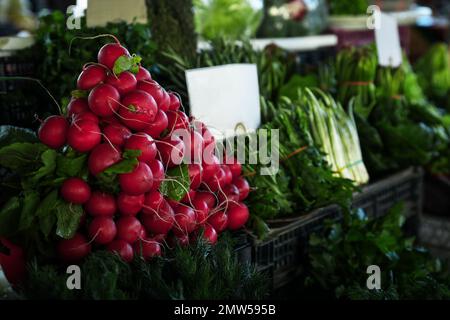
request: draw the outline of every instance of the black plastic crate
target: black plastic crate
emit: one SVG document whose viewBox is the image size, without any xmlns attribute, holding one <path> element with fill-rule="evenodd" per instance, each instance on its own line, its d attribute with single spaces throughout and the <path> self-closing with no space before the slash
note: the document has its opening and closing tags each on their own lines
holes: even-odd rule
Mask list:
<svg viewBox="0 0 450 320">
<path fill-rule="evenodd" d="M 431 253 L 435 256 L 445 260 L 450 261 L 450 218 L 446 217 L 438 216 L 434 216 L 425 214 L 420 217 L 419 231 L 418 234 L 418 238 L 421 244 L 429 249 Z"/>
<path fill-rule="evenodd" d="M 419 216 L 422 212 L 423 200 L 423 170 L 420 168 L 410 168 L 381 180 L 363 187 L 362 192 L 355 195 L 353 202 L 353 208 L 362 208 L 370 218 L 378 218 L 386 215 L 391 208 L 399 202 L 403 202 L 405 207 L 405 212 L 407 217 Z"/>
<path fill-rule="evenodd" d="M 239 232 L 235 234 L 234 233 L 233 238 L 235 242 L 235 246 L 234 249 L 238 259 L 239 263 L 244 264 L 251 264 L 252 262 L 252 249 L 248 234 L 244 232 Z"/>
<path fill-rule="evenodd" d="M 433 175 L 427 174 L 425 176 L 424 211 L 425 213 L 438 216 L 445 216 L 450 218 L 450 177 L 442 175 Z"/>
</svg>

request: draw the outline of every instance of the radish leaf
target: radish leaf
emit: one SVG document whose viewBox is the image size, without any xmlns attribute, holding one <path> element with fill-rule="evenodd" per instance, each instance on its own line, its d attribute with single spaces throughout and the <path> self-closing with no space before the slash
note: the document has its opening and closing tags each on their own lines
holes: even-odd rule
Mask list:
<svg viewBox="0 0 450 320">
<path fill-rule="evenodd" d="M 190 184 L 190 180 L 188 171 L 188 167 L 186 164 L 182 164 L 167 171 L 165 180 L 162 181 L 160 188 L 160 192 L 165 196 L 171 199 L 176 201 L 180 201 L 186 194 L 189 190 Z"/>
</svg>

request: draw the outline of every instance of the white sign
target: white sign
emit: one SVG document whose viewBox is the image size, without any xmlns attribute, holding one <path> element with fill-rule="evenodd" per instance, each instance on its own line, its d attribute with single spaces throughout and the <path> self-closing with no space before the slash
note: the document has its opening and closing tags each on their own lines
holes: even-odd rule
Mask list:
<svg viewBox="0 0 450 320">
<path fill-rule="evenodd" d="M 397 22 L 395 18 L 384 13 L 376 14 L 376 18 L 380 19 L 379 23 L 375 24 L 379 27 L 375 29 L 375 37 L 378 55 L 379 65 L 387 67 L 399 67 L 402 62 L 402 51 L 400 41 L 398 26 Z"/>
<path fill-rule="evenodd" d="M 237 133 L 247 132 L 256 130 L 260 125 L 261 120 L 260 109 L 260 101 L 257 70 L 256 64 L 231 64 L 227 65 L 196 69 L 186 71 L 186 78 L 190 103 L 190 112 L 192 116 L 207 124 L 213 135 L 217 138 L 225 138 L 233 136 Z"/>
<path fill-rule="evenodd" d="M 109 22 L 117 22 L 124 21 L 130 23 L 134 22 L 139 23 L 148 23 L 146 0 L 130 0 L 126 1 L 120 0 L 89 0 L 88 4 L 86 22 L 88 27 L 104 26 Z"/>
</svg>

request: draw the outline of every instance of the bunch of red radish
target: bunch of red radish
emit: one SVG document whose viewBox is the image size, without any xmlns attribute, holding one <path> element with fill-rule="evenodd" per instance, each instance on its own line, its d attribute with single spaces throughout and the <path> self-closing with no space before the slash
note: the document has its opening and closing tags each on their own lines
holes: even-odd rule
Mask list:
<svg viewBox="0 0 450 320">
<path fill-rule="evenodd" d="M 214 152 L 216 142 L 207 127 L 201 122 L 187 116 L 180 109 L 181 102 L 175 93 L 165 91 L 139 63 L 120 73 L 114 73 L 119 59 L 131 62 L 135 58 L 118 41 L 103 46 L 98 53 L 98 63 L 91 63 L 85 66 L 78 78 L 77 84 L 78 92 L 85 92 L 85 98 L 72 98 L 67 108 L 67 116 L 52 115 L 43 122 L 39 130 L 39 140 L 50 148 L 61 149 L 67 146 L 80 153 L 88 153 L 89 181 L 93 181 L 103 171 L 122 160 L 125 150 L 141 150 L 137 163 L 133 171 L 117 175 L 121 193 L 110 194 L 92 188 L 91 184 L 79 177 L 71 177 L 61 185 L 60 194 L 65 201 L 83 206 L 85 212 L 78 231 L 72 239 L 62 239 L 56 247 L 61 259 L 68 262 L 78 261 L 88 255 L 93 248 L 104 248 L 116 252 L 126 261 L 131 261 L 136 254 L 148 260 L 161 254 L 163 246 L 187 245 L 201 236 L 212 244 L 216 243 L 219 233 L 227 229 L 234 230 L 242 228 L 249 218 L 248 208 L 242 203 L 249 193 L 249 183 L 241 176 L 241 166 L 234 158 L 226 157 L 226 163 L 220 163 Z M 165 171 L 183 162 L 188 166 L 190 186 L 182 200 L 175 201 L 162 195 L 159 190 L 161 184 L 167 177 Z"/>
</svg>

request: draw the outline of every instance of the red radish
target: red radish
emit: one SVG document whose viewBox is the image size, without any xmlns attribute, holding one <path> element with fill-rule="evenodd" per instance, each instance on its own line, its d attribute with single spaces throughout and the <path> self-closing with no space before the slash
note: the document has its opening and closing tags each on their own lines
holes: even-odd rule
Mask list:
<svg viewBox="0 0 450 320">
<path fill-rule="evenodd" d="M 211 132 L 207 129 L 206 125 L 203 124 L 202 131 L 202 136 L 204 140 L 205 146 L 209 146 L 211 144 L 215 143 L 215 139 Z"/>
<path fill-rule="evenodd" d="M 87 215 L 85 211 L 84 210 L 80 218 L 79 223 L 79 228 L 83 228 L 85 226 L 86 222 Z"/>
<path fill-rule="evenodd" d="M 93 113 L 101 117 L 106 117 L 114 115 L 120 107 L 120 94 L 116 88 L 109 84 L 100 84 L 92 90 L 89 94 L 88 98 L 88 102 L 89 106 Z"/>
<path fill-rule="evenodd" d="M 219 211 L 210 216 L 207 221 L 217 232 L 221 232 L 227 228 L 228 220 L 228 216 L 223 211 Z"/>
<path fill-rule="evenodd" d="M 167 236 L 166 234 L 158 234 L 160 235 L 156 235 L 152 237 L 152 240 L 154 240 L 161 244 L 163 244 L 164 243 Z"/>
<path fill-rule="evenodd" d="M 157 114 L 153 122 L 143 129 L 143 133 L 144 132 L 148 134 L 152 137 L 155 138 L 159 138 L 161 134 L 168 126 L 168 120 L 167 116 L 165 112 L 161 110 L 158 110 Z"/>
<path fill-rule="evenodd" d="M 44 144 L 51 148 L 55 149 L 59 149 L 61 147 L 66 143 L 66 139 L 68 131 L 69 125 L 67 121 L 63 116 L 53 116 L 49 116 L 41 125 L 38 132 L 38 136 L 40 141 Z"/>
<path fill-rule="evenodd" d="M 208 217 L 208 216 L 210 209 L 206 201 L 205 201 L 197 197 L 193 199 L 192 203 L 195 211 L 196 218 L 196 222 L 199 226 L 205 223 Z"/>
<path fill-rule="evenodd" d="M 208 242 L 212 245 L 214 245 L 217 243 L 218 237 L 217 231 L 215 230 L 213 226 L 206 224 L 204 228 L 203 229 L 202 237 Z"/>
<path fill-rule="evenodd" d="M 176 135 L 174 132 L 173 136 L 181 137 L 184 143 L 185 147 L 185 152 L 184 157 L 187 163 L 199 163 L 202 158 L 202 153 L 204 145 L 203 139 L 199 133 L 195 131 L 189 131 L 185 129 L 180 129 L 182 130 L 177 130 Z"/>
<path fill-rule="evenodd" d="M 143 162 L 139 162 L 138 164 L 132 172 L 119 175 L 119 181 L 121 189 L 124 193 L 131 195 L 139 195 L 147 192 L 151 190 L 153 182 L 152 172 L 148 166 L 148 165 Z"/>
<path fill-rule="evenodd" d="M 88 229 L 89 236 L 91 240 L 98 244 L 104 245 L 110 243 L 115 237 L 117 233 L 117 229 L 113 219 L 105 217 L 95 217 L 91 222 Z"/>
<path fill-rule="evenodd" d="M 226 165 L 222 165 L 221 167 L 223 171 L 224 169 L 225 175 L 225 185 L 227 185 L 231 183 L 233 179 L 233 175 L 231 169 Z"/>
<path fill-rule="evenodd" d="M 117 59 L 121 56 L 125 56 L 129 57 L 130 55 L 127 49 L 122 46 L 118 43 L 108 43 L 110 44 L 106 44 L 99 50 L 98 55 L 98 62 L 112 70 Z"/>
<path fill-rule="evenodd" d="M 160 243 L 152 239 L 143 239 L 136 242 L 133 247 L 134 251 L 135 254 L 141 257 L 145 260 L 149 260 L 157 256 L 161 256 L 161 248 Z"/>
<path fill-rule="evenodd" d="M 178 235 L 174 234 L 172 234 L 168 239 L 168 243 L 170 248 L 173 248 L 177 246 L 177 245 L 181 247 L 186 247 L 188 246 L 190 242 L 189 235 L 185 234 Z"/>
<path fill-rule="evenodd" d="M 102 172 L 109 167 L 117 163 L 121 160 L 121 155 L 117 148 L 113 146 L 108 143 L 103 143 L 96 146 L 91 152 L 88 159 L 88 167 L 91 174 L 95 176 Z"/>
<path fill-rule="evenodd" d="M 143 194 L 134 196 L 121 192 L 117 198 L 117 205 L 118 209 L 122 215 L 127 216 L 135 216 L 142 208 L 144 204 L 145 195 Z"/>
<path fill-rule="evenodd" d="M 229 202 L 234 203 L 238 202 L 240 197 L 239 190 L 234 184 L 229 184 L 224 187 L 222 191 L 224 191 L 218 194 L 221 205 L 226 204 Z"/>
<path fill-rule="evenodd" d="M 191 204 L 193 200 L 195 197 L 196 191 L 192 189 L 190 189 L 184 196 L 180 202 L 188 204 Z"/>
<path fill-rule="evenodd" d="M 142 81 L 138 82 L 137 87 L 137 89 L 144 91 L 153 97 L 157 104 L 158 108 L 162 110 L 163 111 L 167 111 L 169 107 L 170 102 L 170 98 L 169 97 L 165 98 L 164 90 L 156 81 L 152 80 L 145 80 L 147 81 Z"/>
<path fill-rule="evenodd" d="M 108 125 L 103 129 L 104 139 L 114 145 L 120 147 L 124 145 L 126 140 L 130 137 L 132 133 L 131 132 L 128 128 L 123 125 L 119 123 L 117 124 L 110 124 Z"/>
<path fill-rule="evenodd" d="M 94 191 L 85 206 L 86 211 L 93 216 L 112 217 L 116 213 L 117 209 L 116 202 L 113 196 L 109 194 L 98 191 Z"/>
<path fill-rule="evenodd" d="M 77 123 L 81 121 L 91 121 L 97 123 L 99 123 L 99 118 L 93 112 L 89 111 L 86 111 L 81 113 L 72 115 L 72 123 Z"/>
<path fill-rule="evenodd" d="M 155 192 L 150 192 L 145 195 L 145 198 L 143 208 L 143 213 L 146 214 L 153 214 L 157 212 L 164 204 L 165 201 L 162 195 L 162 194 L 157 191 L 153 191 Z"/>
<path fill-rule="evenodd" d="M 98 124 L 92 121 L 82 120 L 72 124 L 69 128 L 67 135 L 67 143 L 75 150 L 79 152 L 86 152 L 91 150 L 97 145 L 101 142 L 101 132 Z"/>
<path fill-rule="evenodd" d="M 175 111 L 179 110 L 179 109 L 181 105 L 180 101 L 177 95 L 172 92 L 170 92 L 169 95 L 170 101 L 169 110 L 171 110 Z"/>
<path fill-rule="evenodd" d="M 83 180 L 79 178 L 69 178 L 65 180 L 60 189 L 61 195 L 66 201 L 71 203 L 78 204 L 83 204 L 88 201 L 91 195 L 91 190 L 88 184 Z"/>
<path fill-rule="evenodd" d="M 176 136 L 169 136 L 167 137 L 155 142 L 162 162 L 169 167 L 173 167 L 173 166 L 181 164 L 185 151 L 185 147 L 183 141 Z"/>
<path fill-rule="evenodd" d="M 134 252 L 132 247 L 129 243 L 125 241 L 120 239 L 116 239 L 109 243 L 107 247 L 107 250 L 117 253 L 125 262 L 130 262 L 133 260 Z"/>
<path fill-rule="evenodd" d="M 227 213 L 228 217 L 228 229 L 232 230 L 236 230 L 244 226 L 247 221 L 249 217 L 249 211 L 246 205 L 242 203 L 240 203 L 235 205 L 231 205 Z"/>
<path fill-rule="evenodd" d="M 86 237 L 79 233 L 77 233 L 70 239 L 60 240 L 57 246 L 58 255 L 63 261 L 68 262 L 78 262 L 89 254 L 91 250 L 91 245 L 88 243 Z"/>
<path fill-rule="evenodd" d="M 140 90 L 134 90 L 126 95 L 122 100 L 122 105 L 119 112 L 121 120 L 128 128 L 135 130 L 141 130 L 145 129 L 148 125 L 154 121 L 158 110 L 157 104 L 156 103 L 152 96 L 145 92 Z"/>
<path fill-rule="evenodd" d="M 185 113 L 181 111 L 170 111 L 170 110 L 166 112 L 166 114 L 168 118 L 168 126 L 169 134 L 170 134 L 174 131 L 180 129 L 188 129 L 189 127 L 189 119 Z"/>
<path fill-rule="evenodd" d="M 113 116 L 105 117 L 101 119 L 101 123 L 103 126 L 112 125 L 122 125 L 122 123 L 115 115 Z"/>
<path fill-rule="evenodd" d="M 133 150 L 141 150 L 141 154 L 137 159 L 142 162 L 149 163 L 153 161 L 156 157 L 157 151 L 156 145 L 152 137 L 147 134 L 142 132 L 139 132 L 134 134 L 126 140 L 124 149 Z"/>
<path fill-rule="evenodd" d="M 141 226 L 140 234 L 139 235 L 139 239 L 145 239 L 147 238 L 147 234 L 146 230 L 144 226 Z"/>
<path fill-rule="evenodd" d="M 106 83 L 107 83 L 115 87 L 118 91 L 121 96 L 127 93 L 136 89 L 137 82 L 136 77 L 130 72 L 126 71 L 121 73 L 121 74 L 117 76 L 112 73 L 109 73 L 106 79 Z"/>
<path fill-rule="evenodd" d="M 157 211 L 158 212 L 150 211 L 144 211 L 144 213 L 141 217 L 141 220 L 147 231 L 156 234 L 167 234 L 171 230 L 174 223 L 174 212 L 171 206 L 167 202 L 166 200 L 163 200 Z"/>
<path fill-rule="evenodd" d="M 223 189 L 225 187 L 226 183 L 226 175 L 225 171 L 221 168 L 219 168 L 219 169 L 213 176 L 213 177 L 208 180 L 205 181 L 206 184 L 211 191 L 216 192 Z"/>
<path fill-rule="evenodd" d="M 230 162 L 228 158 L 226 162 L 226 163 L 229 168 L 231 171 L 233 178 L 235 178 L 239 177 L 242 173 L 242 166 L 237 160 L 233 158 Z"/>
<path fill-rule="evenodd" d="M 106 80 L 106 70 L 104 67 L 96 65 L 90 65 L 83 69 L 83 70 L 80 74 L 77 80 L 77 88 L 81 90 L 90 90 Z"/>
<path fill-rule="evenodd" d="M 213 178 L 213 177 L 220 169 L 219 159 L 214 155 L 212 155 L 209 159 L 205 159 L 205 160 L 202 165 L 203 171 L 203 181 L 207 181 Z"/>
<path fill-rule="evenodd" d="M 239 192 L 239 201 L 242 201 L 246 199 L 247 198 L 250 191 L 250 187 L 248 182 L 245 178 L 241 177 L 238 177 L 233 180 L 233 184 L 238 188 Z"/>
<path fill-rule="evenodd" d="M 153 185 L 151 191 L 156 191 L 154 190 L 160 189 L 159 188 L 161 184 L 164 179 L 165 175 L 164 167 L 161 161 L 154 159 L 149 165 L 150 168 L 152 172 L 153 178 Z"/>
<path fill-rule="evenodd" d="M 216 198 L 214 194 L 210 192 L 206 191 L 198 191 L 196 194 L 195 200 L 198 201 L 205 201 L 208 206 L 210 209 L 215 207 L 216 203 Z"/>
<path fill-rule="evenodd" d="M 134 217 L 130 216 L 121 217 L 116 223 L 117 229 L 117 238 L 125 241 L 131 244 L 138 240 L 141 233 L 142 226 L 138 219 Z"/>
<path fill-rule="evenodd" d="M 152 80 L 152 78 L 150 72 L 145 68 L 141 66 L 139 66 L 139 70 L 137 74 L 135 76 L 138 82 L 139 81 L 148 80 Z"/>
<path fill-rule="evenodd" d="M 26 260 L 24 254 L 24 250 L 19 246 L 13 243 L 4 237 L 0 237 L 0 246 L 2 249 L 0 252 L 0 265 L 6 278 L 13 286 L 17 286 L 23 284 L 26 279 L 27 271 L 26 264 Z"/>
<path fill-rule="evenodd" d="M 83 98 L 72 98 L 67 107 L 67 113 L 69 118 L 76 114 L 80 114 L 85 112 L 90 111 L 87 100 Z"/>
<path fill-rule="evenodd" d="M 191 181 L 190 188 L 195 190 L 198 189 L 200 185 L 202 180 L 203 170 L 202 166 L 199 164 L 193 163 L 195 164 L 188 164 L 188 169 L 190 181 Z"/>
<path fill-rule="evenodd" d="M 183 205 L 179 205 L 174 208 L 175 216 L 175 221 L 173 230 L 176 235 L 180 235 L 187 234 L 191 233 L 195 228 L 196 224 L 196 218 L 195 213 L 193 209 L 187 206 Z"/>
</svg>

